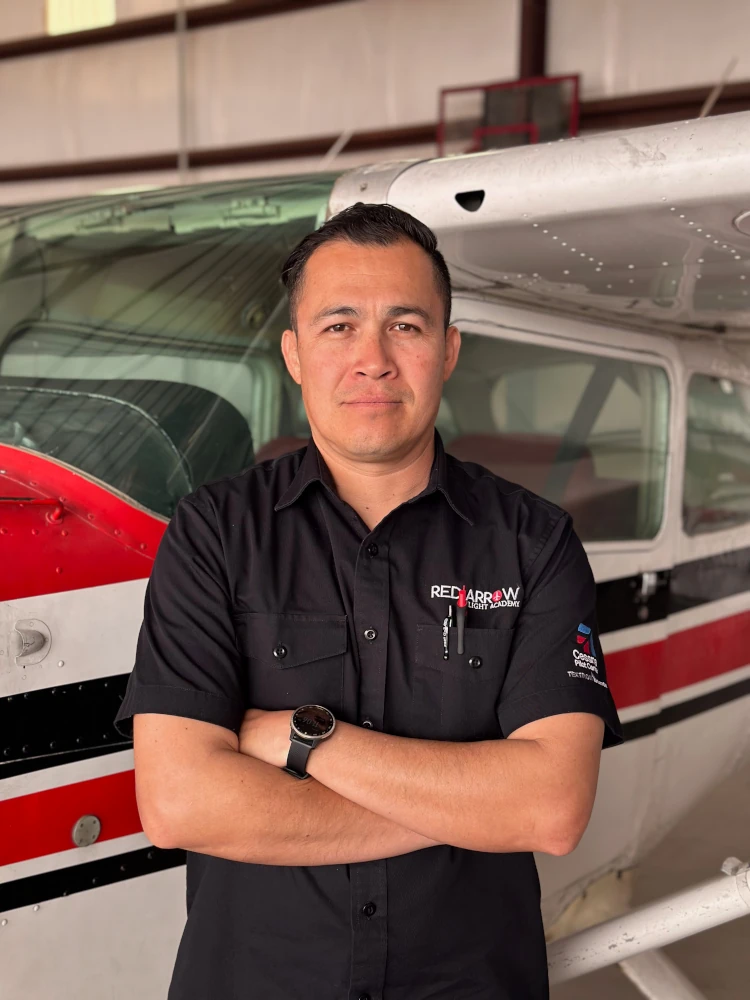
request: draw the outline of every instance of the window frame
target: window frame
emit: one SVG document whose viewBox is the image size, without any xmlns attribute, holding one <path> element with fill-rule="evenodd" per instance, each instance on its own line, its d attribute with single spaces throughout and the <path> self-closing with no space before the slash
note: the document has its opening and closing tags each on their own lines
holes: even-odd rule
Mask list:
<svg viewBox="0 0 750 1000">
<path fill-rule="evenodd" d="M 657 533 L 649 539 L 583 541 L 584 548 L 591 558 L 597 579 L 618 578 L 628 574 L 619 560 L 616 564 L 612 556 L 633 556 L 634 572 L 655 568 L 663 569 L 672 565 L 677 532 L 681 529 L 681 498 L 684 451 L 684 399 L 681 376 L 684 365 L 677 344 L 663 336 L 604 326 L 589 321 L 503 304 L 460 292 L 454 295 L 452 322 L 463 332 L 481 334 L 501 340 L 507 340 L 658 367 L 664 372 L 667 382 L 667 440 L 661 522 Z"/>
<path fill-rule="evenodd" d="M 718 379 L 726 379 L 731 382 L 742 386 L 750 390 L 750 375 L 746 374 L 742 378 L 742 371 L 726 370 L 723 366 L 717 365 L 712 366 L 696 365 L 686 369 L 684 375 L 684 433 L 681 454 L 681 468 L 682 472 L 679 492 L 680 508 L 680 533 L 686 545 L 693 547 L 705 544 L 707 548 L 714 548 L 706 540 L 721 539 L 726 540 L 726 549 L 735 548 L 737 536 L 744 533 L 747 537 L 745 545 L 750 541 L 750 517 L 745 521 L 720 527 L 715 530 L 692 532 L 686 531 L 683 504 L 688 451 L 688 429 L 690 386 L 695 377 Z"/>
</svg>

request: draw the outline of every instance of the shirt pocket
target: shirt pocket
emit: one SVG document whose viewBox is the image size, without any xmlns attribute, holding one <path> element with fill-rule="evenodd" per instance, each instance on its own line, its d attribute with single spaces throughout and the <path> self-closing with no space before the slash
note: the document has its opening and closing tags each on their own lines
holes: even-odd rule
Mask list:
<svg viewBox="0 0 750 1000">
<path fill-rule="evenodd" d="M 268 710 L 293 709 L 305 704 L 322 704 L 338 715 L 342 710 L 345 654 L 347 650 L 347 616 L 294 613 L 284 614 L 246 613 L 234 617 L 237 645 L 246 665 L 245 683 L 247 706 Z"/>
<path fill-rule="evenodd" d="M 417 624 L 417 630 L 411 713 L 413 733 L 416 738 L 461 741 L 500 738 L 502 734 L 497 717 L 496 708 L 507 670 L 514 629 L 464 628 L 464 654 L 457 654 L 457 627 L 449 629 L 449 659 L 443 659 L 442 625 L 430 624 Z"/>
</svg>

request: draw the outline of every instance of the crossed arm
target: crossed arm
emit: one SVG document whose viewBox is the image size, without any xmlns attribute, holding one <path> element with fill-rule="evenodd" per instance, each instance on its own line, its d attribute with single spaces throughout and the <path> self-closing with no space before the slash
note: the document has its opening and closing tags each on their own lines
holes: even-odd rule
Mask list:
<svg viewBox="0 0 750 1000">
<path fill-rule="evenodd" d="M 537 851 L 563 855 L 575 848 L 590 818 L 597 782 L 604 722 L 589 713 L 570 713 L 539 720 L 516 730 L 507 740 L 455 743 L 397 737 L 339 722 L 332 736 L 313 751 L 307 765 L 312 777 L 302 782 L 279 770 L 287 758 L 290 712 L 247 711 L 239 736 L 224 728 L 184 718 L 142 713 L 134 717 L 136 787 L 139 809 L 145 832 L 156 846 L 181 848 L 239 861 L 280 865 L 344 864 L 390 857 L 441 844 L 488 852 Z"/>
</svg>

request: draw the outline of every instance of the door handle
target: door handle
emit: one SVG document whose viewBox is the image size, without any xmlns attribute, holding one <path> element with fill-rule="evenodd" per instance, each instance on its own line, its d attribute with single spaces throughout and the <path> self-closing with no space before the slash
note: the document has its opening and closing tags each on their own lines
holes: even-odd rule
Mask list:
<svg viewBox="0 0 750 1000">
<path fill-rule="evenodd" d="M 658 588 L 658 574 L 654 571 L 644 571 L 641 576 L 640 586 L 636 593 L 636 601 L 639 603 L 644 603 L 655 594 Z"/>
</svg>

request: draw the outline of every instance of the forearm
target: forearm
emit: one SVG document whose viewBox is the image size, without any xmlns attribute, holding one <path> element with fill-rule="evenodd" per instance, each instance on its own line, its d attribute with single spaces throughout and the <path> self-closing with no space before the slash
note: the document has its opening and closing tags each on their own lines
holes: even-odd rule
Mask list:
<svg viewBox="0 0 750 1000">
<path fill-rule="evenodd" d="M 553 756 L 544 742 L 532 739 L 514 739 L 467 743 L 455 743 L 401 738 L 342 724 L 331 739 L 322 743 L 309 757 L 308 771 L 330 789 L 369 810 L 438 842 L 480 851 L 541 851 L 567 854 L 584 830 L 593 798 L 587 790 L 596 785 L 596 771 L 588 760 L 563 759 L 559 748 Z M 582 773 L 580 782 L 563 777 L 575 773 L 577 766 Z"/>
<path fill-rule="evenodd" d="M 361 862 L 404 854 L 434 845 L 432 840 L 345 798 L 311 778 L 301 782 L 272 766 L 227 747 L 209 752 L 185 778 L 189 793 L 174 811 L 158 846 L 176 847 L 236 861 L 278 865 L 325 865 Z"/>
</svg>

